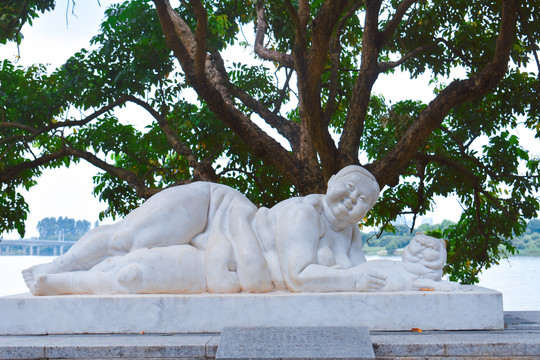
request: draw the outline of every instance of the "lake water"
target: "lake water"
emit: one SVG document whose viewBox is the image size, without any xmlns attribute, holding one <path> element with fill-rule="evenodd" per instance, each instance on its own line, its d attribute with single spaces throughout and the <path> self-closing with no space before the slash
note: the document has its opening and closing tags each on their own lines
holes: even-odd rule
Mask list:
<svg viewBox="0 0 540 360">
<path fill-rule="evenodd" d="M 503 302 L 505 310 L 540 310 L 540 257 L 532 257 L 520 256 L 502 260 L 500 265 L 496 266 L 484 271 L 480 277 L 480 283 L 477 285 L 497 290 L 503 293 Z M 41 263 L 50 262 L 54 257 L 20 256 L 0 256 L 0 296 L 23 293 L 28 291 L 20 274 L 21 270 L 30 266 Z M 394 258 L 399 261 L 399 257 L 384 257 L 387 258 Z M 367 259 L 379 258 L 371 256 Z"/>
</svg>

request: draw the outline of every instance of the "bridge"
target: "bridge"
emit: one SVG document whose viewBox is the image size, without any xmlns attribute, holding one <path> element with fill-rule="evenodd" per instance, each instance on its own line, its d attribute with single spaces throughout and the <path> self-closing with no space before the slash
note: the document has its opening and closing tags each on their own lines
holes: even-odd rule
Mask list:
<svg viewBox="0 0 540 360">
<path fill-rule="evenodd" d="M 22 247 L 23 255 L 34 255 L 39 256 L 42 248 L 47 247 L 52 247 L 53 251 L 53 256 L 63 255 L 76 241 L 69 241 L 47 240 L 33 239 L 29 240 L 22 239 L 18 240 L 0 240 L 0 255 L 10 255 L 14 254 L 16 250 L 20 250 Z"/>
</svg>

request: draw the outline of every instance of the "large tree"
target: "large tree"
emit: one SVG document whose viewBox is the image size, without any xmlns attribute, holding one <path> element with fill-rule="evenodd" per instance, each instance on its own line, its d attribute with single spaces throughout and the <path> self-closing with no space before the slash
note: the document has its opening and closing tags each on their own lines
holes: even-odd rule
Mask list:
<svg viewBox="0 0 540 360">
<path fill-rule="evenodd" d="M 457 195 L 464 207 L 461 220 L 443 234 L 449 239 L 449 273 L 471 283 L 482 267 L 489 266 L 500 258 L 500 245 L 513 252 L 510 238 L 525 231 L 525 219 L 536 218 L 539 162 L 524 150 L 511 130 L 520 122 L 540 133 L 538 44 L 540 36 L 540 1 L 494 1 L 328 0 L 242 1 L 182 0 L 176 10 L 166 1 L 133 0 L 110 7 L 90 50 L 83 49 L 52 72 L 41 66 L 21 68 L 6 60 L 0 65 L 0 175 L 2 220 L 0 231 L 16 228 L 23 234 L 27 207 L 19 189 L 32 187 L 44 168 L 63 166 L 84 159 L 104 171 L 95 178 L 95 193 L 110 204 L 104 215 L 123 215 L 145 199 L 166 187 L 198 180 L 218 181 L 238 188 L 256 203 L 269 206 L 291 195 L 325 191 L 327 179 L 347 164 L 361 164 L 373 173 L 385 192 L 365 223 L 388 229 L 399 214 L 423 215 L 432 208 L 434 195 Z M 427 104 L 413 99 L 389 105 L 382 94 L 373 93 L 373 86 L 381 74 L 390 74 L 399 69 L 415 77 L 427 73 L 437 85 L 432 99 Z M 155 121 L 142 133 L 118 119 L 112 111 L 131 101 L 152 116 Z M 1 6 L 14 25 L 1 28 L 0 40 L 19 39 L 25 12 Z M 234 46 L 252 49 L 252 58 L 239 57 L 229 50 Z M 197 92 L 197 101 L 183 95 L 189 87 Z M 35 16 L 39 2 L 25 1 Z M 280 137 L 269 135 L 262 125 L 274 128 Z"/>
</svg>

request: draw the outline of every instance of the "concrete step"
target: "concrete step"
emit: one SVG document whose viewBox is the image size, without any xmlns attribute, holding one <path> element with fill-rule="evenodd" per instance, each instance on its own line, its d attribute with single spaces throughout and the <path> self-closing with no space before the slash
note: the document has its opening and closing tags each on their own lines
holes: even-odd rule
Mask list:
<svg viewBox="0 0 540 360">
<path fill-rule="evenodd" d="M 540 359 L 540 311 L 525 311 L 523 312 L 505 312 L 505 330 L 483 331 L 440 331 L 370 332 L 376 359 L 460 359 Z M 220 334 L 122 334 L 100 335 L 20 335 L 0 336 L 0 359 L 171 359 L 203 359 L 214 358 L 219 344 Z"/>
</svg>

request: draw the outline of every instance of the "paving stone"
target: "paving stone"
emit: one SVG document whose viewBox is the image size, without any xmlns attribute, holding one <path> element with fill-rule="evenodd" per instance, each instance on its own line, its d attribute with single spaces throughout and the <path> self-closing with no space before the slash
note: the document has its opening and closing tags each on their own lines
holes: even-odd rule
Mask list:
<svg viewBox="0 0 540 360">
<path fill-rule="evenodd" d="M 540 330 L 540 312 L 526 311 L 515 311 L 511 312 L 505 312 L 504 317 L 505 329 L 524 330 Z"/>
<path fill-rule="evenodd" d="M 0 336 L 0 359 L 42 359 L 45 355 L 45 347 L 46 341 L 38 341 L 44 337 L 26 336 Z"/>
<path fill-rule="evenodd" d="M 0 336 L 0 359 L 65 358 L 69 359 L 98 358 L 142 358 L 146 359 L 157 358 L 206 358 L 206 344 L 211 340 L 212 336 L 195 334 L 159 335 L 60 335 L 38 336 Z"/>
<path fill-rule="evenodd" d="M 402 333 L 398 334 L 386 333 L 388 334 L 372 334 L 371 337 L 375 354 L 378 358 L 381 356 L 433 356 L 444 355 L 444 345 L 442 341 L 433 335 L 422 333 L 406 334 Z"/>
<path fill-rule="evenodd" d="M 37 346 L 28 346 L 22 347 L 15 345 L 11 346 L 4 346 L 0 347 L 0 359 L 41 359 L 45 357 L 45 352 L 43 347 Z"/>
<path fill-rule="evenodd" d="M 524 319 L 528 322 L 539 324 L 540 324 L 540 311 L 505 311 L 504 314 Z"/>
<path fill-rule="evenodd" d="M 220 334 L 216 334 L 218 335 L 214 336 L 207 342 L 206 347 L 206 357 L 211 358 L 215 358 L 220 339 Z"/>
<path fill-rule="evenodd" d="M 538 356 L 540 359 L 540 335 L 538 332 L 530 333 L 522 332 L 514 334 L 502 331 L 487 332 L 471 334 L 461 333 L 434 335 L 444 342 L 446 356 L 469 356 L 473 355 L 482 356 L 498 356 L 498 357 L 515 355 L 528 356 Z"/>
</svg>

